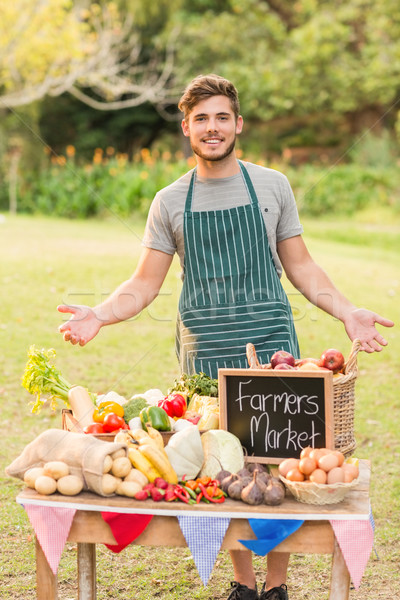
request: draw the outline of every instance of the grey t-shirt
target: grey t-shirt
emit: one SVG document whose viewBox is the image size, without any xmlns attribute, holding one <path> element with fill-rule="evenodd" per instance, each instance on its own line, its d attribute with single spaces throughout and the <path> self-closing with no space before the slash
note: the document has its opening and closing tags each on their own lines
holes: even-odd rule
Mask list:
<svg viewBox="0 0 400 600">
<path fill-rule="evenodd" d="M 244 162 L 254 187 L 259 202 L 266 227 L 269 243 L 279 277 L 282 273 L 282 267 L 277 254 L 276 243 L 286 239 L 301 234 L 303 229 L 300 223 L 294 195 L 286 176 L 275 170 Z M 178 253 L 182 269 L 184 262 L 183 216 L 186 198 L 191 177 L 193 171 L 190 171 L 173 183 L 157 193 L 151 205 L 142 243 L 145 247 L 162 251 L 168 254 Z M 240 172 L 230 177 L 213 179 L 197 177 L 194 189 L 192 208 L 194 212 L 232 208 L 249 203 L 250 200 L 242 173 Z"/>
</svg>

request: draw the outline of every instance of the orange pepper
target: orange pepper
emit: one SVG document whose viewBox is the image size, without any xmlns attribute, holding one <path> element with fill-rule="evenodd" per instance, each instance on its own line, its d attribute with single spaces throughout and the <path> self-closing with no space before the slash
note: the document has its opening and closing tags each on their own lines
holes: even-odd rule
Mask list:
<svg viewBox="0 0 400 600">
<path fill-rule="evenodd" d="M 196 484 L 201 484 L 205 486 L 209 485 L 211 478 L 209 477 L 199 477 L 201 478 L 197 478 L 196 482 L 198 483 Z"/>
<path fill-rule="evenodd" d="M 189 481 L 185 482 L 185 486 L 192 490 L 195 490 L 198 486 L 198 485 L 197 481 L 193 480 L 187 480 Z"/>
</svg>

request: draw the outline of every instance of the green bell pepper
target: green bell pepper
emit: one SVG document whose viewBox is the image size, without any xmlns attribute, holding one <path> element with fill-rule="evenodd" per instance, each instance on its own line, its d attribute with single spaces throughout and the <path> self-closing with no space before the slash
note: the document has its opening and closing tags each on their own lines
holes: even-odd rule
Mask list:
<svg viewBox="0 0 400 600">
<path fill-rule="evenodd" d="M 164 409 L 160 407 L 156 406 L 149 406 L 151 407 L 146 407 L 141 410 L 140 415 L 141 422 L 144 430 L 147 431 L 146 425 L 148 424 L 155 429 L 161 431 L 171 431 L 171 426 L 169 417 Z"/>
</svg>

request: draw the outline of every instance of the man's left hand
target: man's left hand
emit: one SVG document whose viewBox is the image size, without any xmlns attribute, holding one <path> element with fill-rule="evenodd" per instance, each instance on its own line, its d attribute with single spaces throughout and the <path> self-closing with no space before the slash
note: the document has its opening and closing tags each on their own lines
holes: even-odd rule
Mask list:
<svg viewBox="0 0 400 600">
<path fill-rule="evenodd" d="M 358 339 L 361 341 L 361 349 L 369 353 L 376 351 L 381 351 L 383 346 L 386 346 L 388 342 L 378 331 L 374 325 L 377 324 L 387 327 L 394 327 L 394 322 L 366 309 L 360 308 L 352 310 L 349 315 L 344 321 L 344 325 L 347 333 L 351 340 Z"/>
</svg>

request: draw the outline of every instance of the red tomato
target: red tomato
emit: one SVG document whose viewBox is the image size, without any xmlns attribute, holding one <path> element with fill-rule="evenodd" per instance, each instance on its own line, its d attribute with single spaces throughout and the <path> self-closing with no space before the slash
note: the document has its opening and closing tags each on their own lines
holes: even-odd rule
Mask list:
<svg viewBox="0 0 400 600">
<path fill-rule="evenodd" d="M 103 424 L 97 423 L 93 423 L 89 425 L 84 427 L 83 431 L 87 434 L 101 434 L 105 432 Z"/>
<path fill-rule="evenodd" d="M 104 428 L 104 432 L 109 433 L 121 429 L 127 429 L 126 424 L 123 418 L 113 413 L 109 413 L 105 416 L 103 424 Z"/>
</svg>

